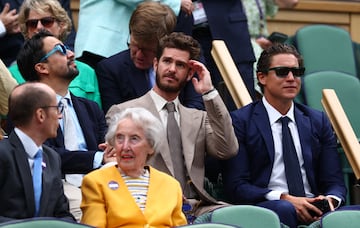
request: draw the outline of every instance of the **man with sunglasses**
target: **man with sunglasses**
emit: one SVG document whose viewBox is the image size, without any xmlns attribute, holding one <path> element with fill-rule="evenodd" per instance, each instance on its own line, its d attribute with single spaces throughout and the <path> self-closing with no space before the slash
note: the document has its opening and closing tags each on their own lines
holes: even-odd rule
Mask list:
<svg viewBox="0 0 360 228">
<path fill-rule="evenodd" d="M 45 30 L 51 33 L 59 39 L 67 44 L 65 41 L 72 30 L 73 26 L 72 25 L 71 20 L 66 11 L 60 4 L 59 0 L 25 0 L 21 6 L 18 16 L 21 31 L 25 39 L 29 39 L 35 34 L 42 30 Z M 87 64 L 75 60 L 79 73 L 74 80 L 71 81 L 69 88 L 74 95 L 92 100 L 96 102 L 101 106 L 100 92 L 99 91 L 97 78 L 94 70 Z M 22 83 L 25 81 L 23 77 L 20 73 L 17 64 L 13 64 L 9 68 L 12 75 L 18 83 Z"/>
<path fill-rule="evenodd" d="M 63 102 L 66 106 L 64 113 L 64 117 L 60 122 L 57 137 L 53 137 L 47 140 L 46 144 L 50 146 L 60 154 L 62 159 L 62 172 L 65 177 L 64 186 L 65 193 L 70 202 L 70 209 L 77 220 L 80 220 L 81 214 L 80 206 L 81 196 L 80 187 L 83 175 L 99 167 L 108 161 L 108 157 L 103 152 L 99 150 L 98 145 L 104 142 L 104 138 L 107 128 L 103 112 L 95 102 L 75 96 L 69 90 L 69 85 L 79 72 L 74 61 L 74 53 L 66 48 L 60 40 L 45 31 L 40 31 L 25 43 L 18 56 L 18 63 L 19 69 L 26 81 L 39 81 L 48 85 L 56 91 L 58 102 Z"/>
<path fill-rule="evenodd" d="M 7 67 L 8 67 L 15 62 L 18 53 L 24 41 L 24 37 L 22 35 L 18 26 L 17 26 L 7 30 L 5 35 L 2 37 L 0 37 L 0 43 L 5 45 L 0 45 L 0 57 Z M 9 13 L 11 12 L 12 16 L 14 16 L 13 13 L 15 13 L 16 18 L 19 17 L 17 13 L 25 0 L 0 0 L 0 10 L 4 10 L 6 11 L 10 9 Z M 65 42 L 72 50 L 74 46 L 76 33 L 74 28 L 72 28 L 70 33 Z M 72 16 L 70 6 L 70 0 L 59 0 L 60 3 L 65 9 L 72 21 Z"/>
<path fill-rule="evenodd" d="M 300 224 L 308 224 L 317 220 L 323 215 L 323 211 L 313 205 L 325 199 L 329 202 L 330 211 L 344 203 L 346 191 L 337 150 L 336 139 L 329 121 L 324 113 L 294 102 L 294 99 L 300 91 L 301 83 L 301 78 L 304 74 L 303 59 L 293 46 L 278 43 L 263 51 L 258 61 L 257 68 L 257 75 L 260 87 L 264 95 L 263 98 L 231 113 L 233 124 L 239 143 L 239 151 L 236 157 L 223 162 L 223 178 L 225 189 L 231 203 L 240 204 L 251 204 L 271 209 L 277 213 L 282 223 L 292 228 Z M 288 157 L 292 157 L 296 162 L 289 166 Z"/>
<path fill-rule="evenodd" d="M 14 88 L 10 95 L 9 102 L 9 115 L 15 127 L 8 137 L 0 141 L 0 165 L 1 169 L 0 176 L 0 223 L 13 220 L 37 217 L 54 217 L 74 221 L 73 217 L 69 211 L 69 204 L 67 199 L 64 194 L 61 176 L 61 160 L 58 154 L 51 148 L 43 144 L 48 138 L 56 137 L 59 123 L 57 120 L 62 118 L 63 106 L 58 104 L 54 90 L 42 83 L 25 83 Z M 36 179 L 37 175 L 40 179 Z"/>
</svg>

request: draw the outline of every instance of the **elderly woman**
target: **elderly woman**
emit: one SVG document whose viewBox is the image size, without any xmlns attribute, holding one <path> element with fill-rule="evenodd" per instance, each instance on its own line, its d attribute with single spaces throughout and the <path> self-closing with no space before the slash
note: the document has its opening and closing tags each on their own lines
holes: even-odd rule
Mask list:
<svg viewBox="0 0 360 228">
<path fill-rule="evenodd" d="M 82 200 L 81 207 L 83 214 L 81 222 L 96 227 L 172 227 L 186 224 L 186 219 L 182 211 L 182 191 L 179 183 L 172 177 L 149 166 L 146 166 L 147 159 L 156 152 L 161 140 L 165 135 L 161 122 L 148 111 L 142 108 L 127 108 L 123 112 L 115 114 L 110 121 L 108 133 L 106 135 L 106 141 L 116 150 L 117 165 L 97 170 L 86 175 L 83 180 L 81 189 L 82 193 Z"/>
</svg>

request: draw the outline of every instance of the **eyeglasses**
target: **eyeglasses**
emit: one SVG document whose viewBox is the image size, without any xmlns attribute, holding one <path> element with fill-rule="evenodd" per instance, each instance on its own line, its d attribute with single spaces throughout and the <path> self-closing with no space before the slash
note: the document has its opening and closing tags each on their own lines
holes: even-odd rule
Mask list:
<svg viewBox="0 0 360 228">
<path fill-rule="evenodd" d="M 65 46 L 66 45 L 60 44 L 56 44 L 52 50 L 48 52 L 45 56 L 41 58 L 39 62 L 42 62 L 46 60 L 53 54 L 57 52 L 59 52 L 63 55 L 66 55 L 67 54 L 67 50 L 68 50 L 70 49 Z"/>
<path fill-rule="evenodd" d="M 274 68 L 269 68 L 268 71 L 273 70 L 275 71 L 277 77 L 283 78 L 287 77 L 290 71 L 291 71 L 294 76 L 296 77 L 300 77 L 304 75 L 305 69 L 304 67 L 272 67 Z"/>
<path fill-rule="evenodd" d="M 150 55 L 155 54 L 156 52 L 155 50 L 147 48 L 139 47 L 138 45 L 130 43 L 127 43 L 129 48 L 133 51 L 136 52 L 140 50 L 141 50 L 142 53 L 147 56 Z"/>
<path fill-rule="evenodd" d="M 59 102 L 57 106 L 43 106 L 39 108 L 45 108 L 43 109 L 48 108 L 57 108 L 58 114 L 62 114 L 64 110 L 64 104 L 63 103 Z"/>
<path fill-rule="evenodd" d="M 46 28 L 48 28 L 52 26 L 56 20 L 56 18 L 52 17 L 43 17 L 45 18 L 37 19 L 31 19 L 26 21 L 25 23 L 27 28 L 29 28 L 33 29 L 37 28 L 38 22 L 40 21 L 42 25 Z"/>
</svg>

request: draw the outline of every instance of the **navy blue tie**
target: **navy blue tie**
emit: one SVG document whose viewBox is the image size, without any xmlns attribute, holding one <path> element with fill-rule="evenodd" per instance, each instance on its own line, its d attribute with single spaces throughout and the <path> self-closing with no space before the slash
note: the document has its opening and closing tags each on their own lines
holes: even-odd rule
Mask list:
<svg viewBox="0 0 360 228">
<path fill-rule="evenodd" d="M 288 124 L 290 120 L 288 117 L 281 117 L 280 120 L 282 124 L 282 135 L 283 157 L 285 168 L 285 173 L 289 190 L 289 194 L 295 196 L 305 196 L 304 187 L 298 157 L 296 151 Z"/>
<path fill-rule="evenodd" d="M 35 208 L 35 217 L 39 215 L 40 203 L 42 187 L 42 152 L 40 149 L 36 154 L 34 158 L 33 173 L 33 184 L 34 190 Z"/>
</svg>

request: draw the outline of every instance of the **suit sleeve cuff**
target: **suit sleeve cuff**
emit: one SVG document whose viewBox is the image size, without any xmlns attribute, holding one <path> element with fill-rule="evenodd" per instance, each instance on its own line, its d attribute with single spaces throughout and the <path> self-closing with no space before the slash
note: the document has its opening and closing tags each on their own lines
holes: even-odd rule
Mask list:
<svg viewBox="0 0 360 228">
<path fill-rule="evenodd" d="M 280 200 L 281 194 L 283 194 L 283 192 L 279 191 L 271 191 L 265 195 L 265 198 L 268 200 Z"/>
</svg>

